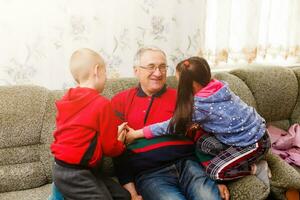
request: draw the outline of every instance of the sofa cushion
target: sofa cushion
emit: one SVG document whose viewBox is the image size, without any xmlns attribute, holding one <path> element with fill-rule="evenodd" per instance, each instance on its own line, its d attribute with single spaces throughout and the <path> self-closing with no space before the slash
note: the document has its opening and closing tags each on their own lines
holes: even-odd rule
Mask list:
<svg viewBox="0 0 300 200">
<path fill-rule="evenodd" d="M 238 181 L 232 181 L 227 184 L 228 187 L 230 192 L 230 199 L 249 200 L 263 200 L 267 198 L 269 194 L 270 190 L 270 188 L 265 186 L 263 182 L 262 182 L 257 178 L 255 176 L 251 175 L 252 176 L 247 176 L 237 180 Z"/>
<path fill-rule="evenodd" d="M 291 124 L 289 119 L 284 120 L 274 121 L 268 122 L 268 125 L 272 125 L 275 126 L 284 130 L 288 130 Z"/>
<path fill-rule="evenodd" d="M 276 121 L 289 119 L 291 115 L 296 104 L 298 93 L 298 84 L 297 79 L 294 73 L 290 68 L 278 67 L 254 67 L 250 68 L 246 68 L 238 69 L 229 72 L 237 76 L 244 81 L 251 91 L 256 101 L 257 107 L 258 112 L 268 121 Z"/>
<path fill-rule="evenodd" d="M 255 100 L 250 90 L 246 84 L 239 78 L 229 73 L 223 72 L 219 73 L 214 74 L 214 78 L 225 81 L 229 84 L 230 89 L 237 95 L 246 103 L 251 106 L 255 108 L 257 107 Z"/>
<path fill-rule="evenodd" d="M 36 162 L 40 160 L 39 153 L 39 145 L 31 145 L 27 146 L 15 147 L 10 148 L 6 148 L 0 149 L 0 153 L 1 157 L 0 162 L 0 166 L 10 165 L 17 164 L 25 163 Z"/>
<path fill-rule="evenodd" d="M 269 152 L 266 157 L 266 159 L 268 163 L 272 173 L 272 177 L 270 182 L 271 186 L 271 190 L 272 196 L 276 199 L 285 199 L 284 195 L 284 191 L 285 191 L 290 188 L 292 188 L 300 191 L 300 175 L 297 171 L 297 170 L 280 158 L 280 157 Z"/>
<path fill-rule="evenodd" d="M 40 187 L 26 190 L 16 191 L 10 192 L 0 193 L 0 199 L 3 200 L 47 200 L 48 197 L 51 193 L 51 184 L 47 184 Z"/>
<path fill-rule="evenodd" d="M 38 187 L 47 183 L 47 182 L 41 162 L 32 162 L 30 163 L 16 164 L 12 165 L 8 165 L 0 166 L 0 193 L 3 192 L 14 191 L 28 189 Z"/>
<path fill-rule="evenodd" d="M 0 163 L 0 192 L 19 190 L 42 186 L 47 182 L 45 171 L 40 160 L 40 140 L 41 134 L 48 96 L 48 90 L 42 87 L 34 86 L 6 86 L 4 87 L 0 87 L 1 98 L 0 99 L 0 151 L 1 158 Z"/>
</svg>

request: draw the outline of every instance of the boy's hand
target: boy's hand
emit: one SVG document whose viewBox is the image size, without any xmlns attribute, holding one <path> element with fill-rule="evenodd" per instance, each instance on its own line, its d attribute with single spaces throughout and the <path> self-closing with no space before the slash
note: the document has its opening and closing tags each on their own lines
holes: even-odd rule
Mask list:
<svg viewBox="0 0 300 200">
<path fill-rule="evenodd" d="M 217 184 L 221 198 L 225 200 L 229 200 L 230 194 L 228 189 L 226 185 L 222 184 L 218 184 L 218 186 Z"/>
<path fill-rule="evenodd" d="M 118 126 L 118 137 L 117 139 L 122 142 L 124 143 L 126 138 L 127 130 L 128 132 L 127 127 L 127 122 L 126 122 L 122 123 L 122 124 Z"/>
<path fill-rule="evenodd" d="M 118 136 L 123 130 L 127 130 L 127 123 L 129 122 L 123 122 L 122 124 L 118 126 Z"/>
<path fill-rule="evenodd" d="M 127 134 L 126 130 L 123 130 L 123 132 L 122 130 L 118 136 L 117 140 L 123 143 L 125 143 L 126 138 L 126 134 Z"/>
</svg>

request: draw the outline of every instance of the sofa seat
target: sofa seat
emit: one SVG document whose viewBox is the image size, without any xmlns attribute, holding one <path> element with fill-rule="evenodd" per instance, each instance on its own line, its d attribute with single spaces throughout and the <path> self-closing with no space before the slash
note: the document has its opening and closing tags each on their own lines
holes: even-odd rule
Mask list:
<svg viewBox="0 0 300 200">
<path fill-rule="evenodd" d="M 47 200 L 49 196 L 51 193 L 51 185 L 53 184 L 47 184 L 40 187 L 24 190 L 14 191 L 10 192 L 0 193 L 0 199 L 3 200 Z"/>
</svg>

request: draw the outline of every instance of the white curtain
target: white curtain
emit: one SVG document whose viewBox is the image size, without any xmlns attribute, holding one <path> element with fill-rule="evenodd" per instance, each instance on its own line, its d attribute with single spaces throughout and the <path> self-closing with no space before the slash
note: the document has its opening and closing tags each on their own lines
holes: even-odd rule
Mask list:
<svg viewBox="0 0 300 200">
<path fill-rule="evenodd" d="M 34 84 L 44 86 L 51 89 L 63 89 L 74 85 L 68 66 L 69 57 L 74 50 L 84 47 L 91 48 L 102 54 L 107 63 L 109 76 L 114 78 L 133 76 L 132 69 L 132 59 L 137 49 L 144 45 L 158 46 L 167 52 L 170 67 L 169 74 L 174 74 L 174 68 L 179 60 L 194 55 L 201 55 L 207 58 L 213 66 L 222 63 L 242 63 L 274 61 L 279 62 L 299 62 L 300 26 L 300 0 L 294 0 L 84 0 L 0 0 L 0 85 L 27 84 Z"/>
<path fill-rule="evenodd" d="M 207 58 L 215 64 L 226 63 L 253 63 L 251 62 L 262 63 L 289 64 L 300 62 L 300 0 L 208 0 L 206 7 L 206 15 L 205 38 L 200 50 L 199 54 Z"/>
</svg>

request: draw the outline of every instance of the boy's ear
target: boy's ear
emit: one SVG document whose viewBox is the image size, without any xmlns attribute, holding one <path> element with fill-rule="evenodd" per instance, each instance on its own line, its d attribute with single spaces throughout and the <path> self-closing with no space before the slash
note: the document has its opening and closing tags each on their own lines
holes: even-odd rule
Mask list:
<svg viewBox="0 0 300 200">
<path fill-rule="evenodd" d="M 94 76 L 95 74 L 97 78 L 98 77 L 100 68 L 100 65 L 98 64 L 97 63 L 94 67 Z"/>
</svg>

